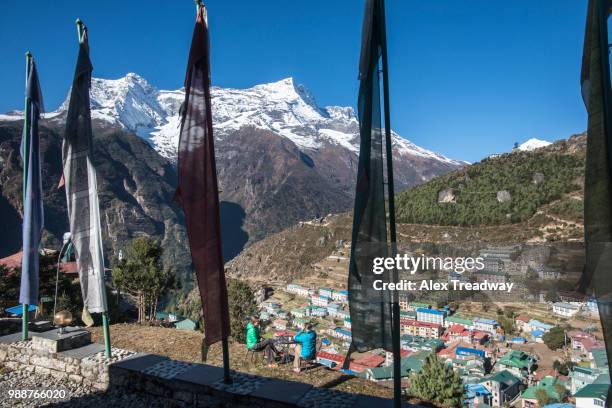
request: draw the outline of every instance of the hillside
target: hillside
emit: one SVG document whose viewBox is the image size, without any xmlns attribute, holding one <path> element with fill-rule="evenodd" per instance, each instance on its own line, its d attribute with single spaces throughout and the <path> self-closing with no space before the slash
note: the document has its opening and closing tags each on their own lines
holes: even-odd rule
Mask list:
<svg viewBox="0 0 612 408">
<path fill-rule="evenodd" d="M 586 137 L 583 133 L 533 151 L 518 151 L 487 159 L 458 171 L 434 179 L 430 182 L 402 193 L 398 197 L 398 213 L 403 212 L 397 226 L 399 246 L 405 248 L 423 247 L 433 243 L 446 252 L 460 250 L 472 251 L 489 246 L 501 246 L 513 243 L 546 244 L 557 242 L 581 242 L 583 238 L 582 211 L 582 182 Z M 347 262 L 326 259 L 331 255 L 348 254 L 346 247 L 351 238 L 352 218 L 348 212 L 298 224 L 250 246 L 225 266 L 229 274 L 249 281 L 256 285 L 281 285 L 289 282 L 319 276 L 325 280 L 328 271 L 339 268 L 343 270 L 335 277 L 342 281 L 341 274 L 346 274 Z M 453 187 L 457 203 L 437 203 L 438 192 Z M 484 196 L 492 196 L 488 203 L 492 208 L 487 218 L 480 217 L 477 210 L 470 210 L 470 204 L 480 208 Z M 497 191 L 508 190 L 512 198 L 509 204 L 496 201 Z M 424 216 L 448 216 L 448 225 L 437 224 Z M 456 222 L 452 217 L 460 214 L 461 209 L 467 222 L 471 218 L 473 224 Z M 407 208 L 421 209 L 421 219 L 407 214 Z M 541 173 L 543 177 L 538 176 L 539 184 L 533 184 L 534 173 Z M 505 217 L 511 210 L 515 217 Z"/>
<path fill-rule="evenodd" d="M 173 268 L 182 274 L 182 280 L 189 281 L 191 277 L 186 275 L 190 265 L 182 213 L 172 201 L 176 176 L 174 168 L 154 151 L 146 142 L 134 135 L 120 130 L 95 130 L 93 159 L 98 175 L 102 230 L 106 258 L 111 259 L 118 255 L 119 250 L 124 249 L 128 240 L 140 235 L 156 236 L 160 239 L 165 250 L 163 260 L 165 266 Z M 21 124 L 14 122 L 0 122 L 0 213 L 6 233 L 0 236 L 0 257 L 19 251 L 21 244 L 21 215 L 23 207 L 21 189 L 21 160 L 18 153 L 21 137 Z M 51 248 L 60 248 L 62 235 L 68 230 L 65 190 L 57 187 L 61 176 L 61 133 L 63 129 L 55 124 L 44 121 L 41 127 L 41 152 L 45 214 L 45 230 L 43 238 L 43 246 Z"/>
<path fill-rule="evenodd" d="M 584 172 L 585 143 L 586 135 L 582 134 L 530 152 L 518 150 L 495 157 L 489 157 L 478 163 L 437 178 L 399 194 L 396 201 L 398 222 L 407 223 L 467 226 L 510 224 L 527 221 L 544 205 L 557 202 L 552 211 L 578 222 L 581 211 L 581 200 L 573 200 L 581 195 Z"/>
</svg>

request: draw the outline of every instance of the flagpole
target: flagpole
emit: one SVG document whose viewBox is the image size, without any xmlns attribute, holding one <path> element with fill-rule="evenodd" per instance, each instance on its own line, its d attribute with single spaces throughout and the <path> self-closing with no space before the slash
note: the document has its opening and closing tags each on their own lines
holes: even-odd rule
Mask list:
<svg viewBox="0 0 612 408">
<path fill-rule="evenodd" d="M 222 344 L 222 352 L 223 366 L 224 378 L 223 376 L 224 383 L 228 384 L 232 383 L 232 379 L 230 374 L 229 361 L 229 345 L 227 337 L 226 337 L 221 340 Z M 203 5 L 202 0 L 194 0 L 196 7 L 198 17 Z M 207 19 L 205 14 L 204 16 L 205 18 L 204 23 L 207 24 Z M 206 9 L 204 9 L 204 13 L 206 13 Z"/>
<path fill-rule="evenodd" d="M 108 313 L 107 311 L 101 312 L 102 316 L 103 333 L 105 349 L 105 355 L 107 358 L 111 358 L 111 344 L 109 324 Z M 78 17 L 76 21 L 79 45 L 82 44 L 85 27 L 84 23 Z M 104 285 L 100 290 L 105 290 Z M 104 275 L 104 268 L 102 272 Z"/>
<path fill-rule="evenodd" d="M 386 24 L 384 0 L 380 0 L 380 13 L 382 25 L 381 57 L 382 61 L 383 85 L 384 111 L 386 150 L 387 180 L 388 203 L 389 215 L 389 225 L 391 248 L 391 256 L 395 258 L 397 251 L 396 222 L 395 215 L 394 186 L 392 143 L 391 135 L 389 97 L 388 59 L 387 54 Z M 400 337 L 400 311 L 398 299 L 398 294 L 394 292 L 392 303 L 392 338 L 393 360 L 393 373 L 394 407 L 397 408 L 401 407 L 401 362 Z M 398 281 L 397 270 L 393 269 L 393 276 L 394 281 Z"/>
<path fill-rule="evenodd" d="M 25 206 L 27 182 L 28 158 L 28 152 L 29 148 L 27 143 L 28 139 L 29 125 L 29 105 L 26 91 L 24 114 L 24 122 L 23 149 L 22 153 L 23 161 L 23 207 L 25 212 Z M 28 304 L 22 304 L 22 340 L 27 341 L 29 337 L 28 330 L 29 306 Z M 31 51 L 27 51 L 25 55 L 26 59 L 26 90 L 28 83 L 32 57 Z M 21 255 L 25 257 L 25 254 Z"/>
</svg>

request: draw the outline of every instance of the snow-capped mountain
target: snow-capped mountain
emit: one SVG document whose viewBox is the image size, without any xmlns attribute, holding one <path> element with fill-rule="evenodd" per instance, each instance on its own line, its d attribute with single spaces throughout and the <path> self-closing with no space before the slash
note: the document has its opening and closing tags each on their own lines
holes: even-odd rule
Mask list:
<svg viewBox="0 0 612 408">
<path fill-rule="evenodd" d="M 534 138 L 532 138 L 518 146 L 518 150 L 525 151 L 532 151 L 536 149 L 548 146 L 552 144 L 551 142 L 546 141 Z"/>
<path fill-rule="evenodd" d="M 313 96 L 305 87 L 295 84 L 291 77 L 277 82 L 259 85 L 247 89 L 213 88 L 212 95 L 218 177 L 221 189 L 222 219 L 228 214 L 223 226 L 235 229 L 223 235 L 231 238 L 223 245 L 226 250 L 237 242 L 254 241 L 307 219 L 347 211 L 352 208 L 355 191 L 359 144 L 358 122 L 353 108 L 336 106 L 320 107 Z M 170 91 L 157 89 L 140 76 L 131 73 L 122 78 L 112 80 L 93 78 L 91 93 L 92 116 L 96 136 L 113 135 L 118 142 L 126 133 L 134 133 L 147 143 L 142 144 L 153 153 L 172 163 L 176 161 L 179 130 L 179 110 L 184 98 L 184 89 Z M 455 161 L 415 145 L 393 133 L 395 186 L 397 192 L 463 166 L 464 162 Z M 134 181 L 114 173 L 114 164 L 108 166 L 108 183 L 126 192 L 117 196 L 119 202 L 133 193 Z M 66 100 L 57 110 L 44 115 L 44 125 L 62 130 L 68 105 Z M 0 121 L 22 119 L 17 112 L 0 117 Z M 125 146 L 107 146 L 113 150 L 120 150 Z M 137 193 L 134 202 L 140 203 L 141 198 Z"/>
<path fill-rule="evenodd" d="M 313 96 L 304 86 L 295 84 L 293 78 L 287 78 L 277 82 L 259 85 L 246 89 L 237 89 L 213 87 L 211 91 L 213 106 L 213 121 L 217 139 L 222 139 L 245 126 L 253 126 L 260 129 L 268 130 L 288 139 L 303 151 L 317 150 L 328 144 L 335 144 L 349 151 L 357 153 L 359 149 L 358 123 L 354 110 L 350 107 L 329 106 L 319 108 Z M 179 129 L 179 110 L 184 98 L 184 90 L 158 90 L 137 74 L 129 73 L 125 77 L 113 80 L 93 78 L 91 94 L 92 117 L 97 120 L 120 126 L 139 135 L 150 142 L 161 155 L 172 161 L 176 159 Z M 417 146 L 394 133 L 394 147 L 399 156 L 409 155 L 457 166 L 464 164 Z M 67 99 L 57 111 L 47 115 L 53 117 L 66 110 L 68 105 Z"/>
</svg>

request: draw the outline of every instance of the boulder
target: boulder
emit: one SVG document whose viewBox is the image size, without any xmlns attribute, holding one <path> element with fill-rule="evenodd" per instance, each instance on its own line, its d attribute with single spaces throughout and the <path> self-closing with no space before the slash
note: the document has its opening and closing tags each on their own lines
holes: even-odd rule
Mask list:
<svg viewBox="0 0 612 408">
<path fill-rule="evenodd" d="M 456 197 L 452 188 L 448 188 L 448 189 L 443 190 L 438 193 L 438 203 L 455 203 L 456 201 Z"/>
<path fill-rule="evenodd" d="M 532 182 L 537 185 L 541 184 L 545 181 L 545 177 L 543 173 L 539 172 L 535 172 L 532 177 Z"/>
<path fill-rule="evenodd" d="M 510 192 L 509 192 L 506 190 L 502 190 L 497 192 L 497 201 L 501 203 L 507 202 L 511 201 L 512 198 Z"/>
</svg>

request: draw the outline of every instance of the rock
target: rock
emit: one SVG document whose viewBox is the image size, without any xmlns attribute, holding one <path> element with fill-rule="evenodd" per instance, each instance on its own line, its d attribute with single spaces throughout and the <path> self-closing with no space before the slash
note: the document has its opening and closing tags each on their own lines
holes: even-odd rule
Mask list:
<svg viewBox="0 0 612 408">
<path fill-rule="evenodd" d="M 456 201 L 456 197 L 454 193 L 454 189 L 450 188 L 443 190 L 438 193 L 438 203 L 455 203 Z"/>
<path fill-rule="evenodd" d="M 317 246 L 321 247 L 325 246 L 327 239 L 324 235 L 317 240 Z"/>
<path fill-rule="evenodd" d="M 507 202 L 511 201 L 512 198 L 510 192 L 509 192 L 506 190 L 502 190 L 497 192 L 497 201 L 501 203 Z"/>
<path fill-rule="evenodd" d="M 538 185 L 543 183 L 545 181 L 545 177 L 543 173 L 539 172 L 535 172 L 533 175 L 532 180 L 533 184 L 534 184 Z"/>
</svg>

